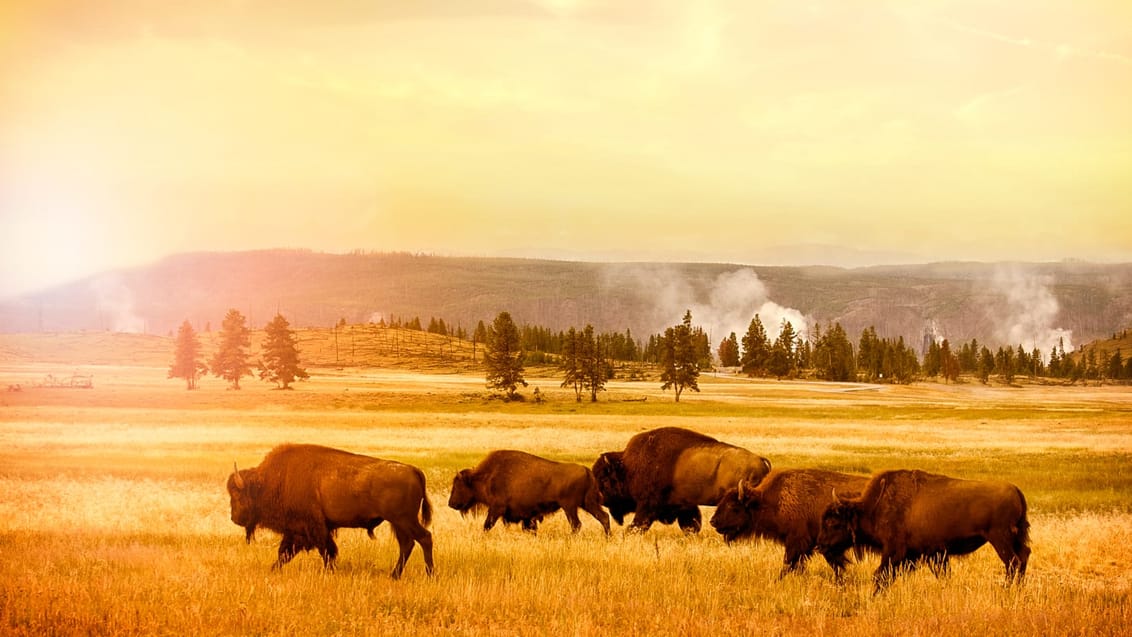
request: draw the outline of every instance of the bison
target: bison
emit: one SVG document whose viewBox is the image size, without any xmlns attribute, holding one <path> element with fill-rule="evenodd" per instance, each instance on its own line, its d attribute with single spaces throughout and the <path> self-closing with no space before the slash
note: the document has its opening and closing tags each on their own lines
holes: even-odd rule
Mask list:
<svg viewBox="0 0 1132 637">
<path fill-rule="evenodd" d="M 918 561 L 926 561 L 936 569 L 946 569 L 948 556 L 969 554 L 989 541 L 1005 566 L 1007 585 L 1022 581 L 1030 554 L 1027 506 L 1023 493 L 1015 486 L 1007 482 L 963 480 L 916 470 L 894 470 L 873 475 L 859 496 L 842 500 L 833 492 L 833 501 L 823 514 L 818 543 L 823 552 L 836 551 L 853 544 L 864 543 L 875 547 L 881 552 L 881 563 L 874 575 L 875 593 L 885 589 L 900 571 L 914 569 Z"/>
<path fill-rule="evenodd" d="M 581 528 L 578 509 L 583 509 L 601 523 L 606 535 L 610 533 L 609 517 L 603 509 L 601 493 L 590 469 L 573 463 L 556 462 L 517 450 L 498 450 L 490 453 L 473 469 L 462 469 L 454 478 L 448 506 L 464 514 L 475 508 L 487 508 L 484 531 L 490 530 L 501 517 L 507 524 L 520 522 L 524 530 L 535 532 L 542 517 L 561 509 L 565 514 L 574 533 Z"/>
<path fill-rule="evenodd" d="M 800 572 L 817 548 L 823 513 L 832 500 L 832 491 L 860 493 L 868 481 L 868 477 L 815 469 L 772 470 L 757 486 L 747 481 L 740 481 L 737 488 L 728 490 L 718 504 L 710 523 L 730 543 L 738 539 L 753 536 L 772 540 L 786 546 L 780 578 L 792 572 Z M 846 550 L 850 547 L 844 546 L 822 553 L 839 581 L 847 561 Z"/>
<path fill-rule="evenodd" d="M 333 569 L 338 551 L 334 536 L 337 528 L 364 528 L 372 539 L 374 529 L 387 519 L 392 527 L 401 552 L 390 576 L 399 578 L 416 542 L 421 546 L 428 575 L 433 573 L 432 537 L 426 526 L 431 523 L 432 508 L 426 493 L 425 478 L 420 469 L 409 465 L 315 445 L 283 444 L 271 450 L 258 467 L 234 471 L 227 480 L 232 521 L 245 529 L 248 542 L 260 526 L 282 534 L 274 569 L 280 568 L 301 551 L 317 549 L 327 569 Z"/>
<path fill-rule="evenodd" d="M 657 520 L 668 525 L 675 521 L 687 533 L 699 532 L 701 525 L 700 505 L 716 505 L 727 490 L 736 486 L 741 479 L 757 483 L 772 469 L 769 461 L 745 449 L 721 442 L 708 436 L 682 428 L 667 427 L 643 432 L 632 437 L 623 451 L 603 453 L 597 460 L 592 469 L 612 516 L 621 525 L 626 512 L 634 512 L 634 518 L 629 531 L 644 532 Z"/>
</svg>

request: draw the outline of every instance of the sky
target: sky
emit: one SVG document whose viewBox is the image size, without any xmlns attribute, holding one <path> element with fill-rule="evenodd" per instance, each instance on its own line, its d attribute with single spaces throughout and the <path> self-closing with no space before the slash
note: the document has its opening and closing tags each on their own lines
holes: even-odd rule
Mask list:
<svg viewBox="0 0 1132 637">
<path fill-rule="evenodd" d="M 331 252 L 361 250 L 588 260 L 860 265 L 951 260 L 1132 261 L 1132 4 L 1126 0 L 870 1 L 576 0 L 239 0 L 190 2 L 41 0 L 0 3 L 0 298 L 187 251 L 301 248 Z"/>
</svg>

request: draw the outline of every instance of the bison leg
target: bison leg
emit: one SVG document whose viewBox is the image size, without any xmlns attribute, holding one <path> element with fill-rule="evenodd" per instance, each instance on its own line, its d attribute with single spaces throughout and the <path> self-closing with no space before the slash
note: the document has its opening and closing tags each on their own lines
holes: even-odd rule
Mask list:
<svg viewBox="0 0 1132 637">
<path fill-rule="evenodd" d="M 791 573 L 800 573 L 804 571 L 805 565 L 812 554 L 814 550 L 812 546 L 806 547 L 800 547 L 791 543 L 787 543 L 784 555 L 784 561 L 783 566 L 779 574 L 779 580 Z"/>
<path fill-rule="evenodd" d="M 285 533 L 282 538 L 279 545 L 277 559 L 273 565 L 272 570 L 280 569 L 284 565 L 293 559 L 300 548 L 296 545 L 295 539 L 292 535 Z"/>
<path fill-rule="evenodd" d="M 334 539 L 333 533 L 328 531 L 325 541 L 323 546 L 318 549 L 324 563 L 324 568 L 331 570 L 335 570 L 335 564 L 338 553 L 338 548 Z"/>
<path fill-rule="evenodd" d="M 505 515 L 506 511 L 495 507 L 493 507 L 488 509 L 483 526 L 485 532 L 489 531 L 493 528 L 500 518 Z M 504 518 L 506 523 L 506 518 Z"/>
<path fill-rule="evenodd" d="M 391 574 L 392 579 L 400 579 L 405 565 L 413 550 L 415 543 L 421 545 L 426 567 L 426 574 L 430 576 L 434 573 L 432 534 L 418 523 L 414 524 L 412 522 L 403 527 L 395 525 L 393 530 L 399 546 L 399 555 L 398 560 Z"/>
<path fill-rule="evenodd" d="M 563 511 L 571 527 L 572 533 L 577 533 L 581 528 L 581 522 L 578 513 L 577 508 L 571 507 L 565 507 Z"/>
<path fill-rule="evenodd" d="M 627 531 L 631 533 L 644 533 L 651 527 L 656 518 L 656 513 L 639 509 L 634 512 L 634 520 L 627 526 Z"/>
<path fill-rule="evenodd" d="M 607 537 L 611 533 L 610 524 L 610 517 L 602 508 L 600 504 L 596 503 L 586 503 L 585 510 L 601 524 Z"/>
<path fill-rule="evenodd" d="M 699 508 L 681 509 L 677 514 L 677 521 L 682 531 L 687 534 L 696 534 L 700 532 L 702 525 L 702 518 Z"/>
<path fill-rule="evenodd" d="M 405 529 L 394 525 L 394 531 L 399 547 L 399 554 L 398 559 L 391 574 L 391 578 L 395 580 L 400 579 L 405 565 L 412 552 L 415 543 L 411 534 Z"/>
<path fill-rule="evenodd" d="M 374 529 L 384 522 L 383 518 L 378 517 L 370 520 L 364 528 L 365 528 L 370 539 L 374 539 Z"/>
<path fill-rule="evenodd" d="M 900 570 L 907 567 L 906 561 L 902 558 L 896 558 L 890 555 L 886 554 L 881 557 L 880 565 L 874 573 L 874 595 L 878 594 L 887 588 L 892 582 Z"/>
<path fill-rule="evenodd" d="M 1013 537 L 1001 538 L 995 537 L 990 542 L 1004 565 L 1006 574 L 1006 587 L 1022 582 L 1025 572 L 1030 552 L 1029 546 L 1024 543 L 1016 543 Z"/>
<path fill-rule="evenodd" d="M 532 533 L 533 534 L 537 534 L 538 524 L 542 516 L 534 516 L 530 518 L 525 518 L 521 520 L 521 527 L 523 531 Z"/>
<path fill-rule="evenodd" d="M 424 558 L 426 569 L 426 575 L 432 576 L 434 572 L 433 551 L 432 533 L 421 525 L 417 528 L 413 530 L 416 541 L 421 547 Z"/>
<path fill-rule="evenodd" d="M 924 561 L 927 565 L 930 571 L 937 579 L 946 577 L 950 575 L 950 562 L 948 553 L 944 551 L 925 556 Z"/>
</svg>

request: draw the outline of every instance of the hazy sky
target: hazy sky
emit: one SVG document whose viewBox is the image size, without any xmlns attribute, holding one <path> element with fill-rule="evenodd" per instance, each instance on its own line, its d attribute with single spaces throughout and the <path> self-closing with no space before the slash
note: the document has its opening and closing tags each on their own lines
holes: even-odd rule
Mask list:
<svg viewBox="0 0 1132 637">
<path fill-rule="evenodd" d="M 1125 0 L 869 1 L 413 0 L 199 0 L 192 2 L 40 0 L 0 3 L 0 295 L 184 251 L 298 247 L 337 252 L 357 249 L 586 259 L 861 264 L 955 259 L 1132 261 L 1132 3 Z"/>
</svg>

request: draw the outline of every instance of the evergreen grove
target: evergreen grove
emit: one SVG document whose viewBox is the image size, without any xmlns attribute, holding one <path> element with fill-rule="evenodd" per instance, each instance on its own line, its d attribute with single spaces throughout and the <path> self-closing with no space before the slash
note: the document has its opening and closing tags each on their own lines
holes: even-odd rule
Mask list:
<svg viewBox="0 0 1132 637">
<path fill-rule="evenodd" d="M 1110 352 L 1092 347 L 1071 356 L 1060 343 L 1048 352 L 1016 346 L 1000 346 L 993 350 L 976 339 L 955 345 L 948 340 L 932 340 L 921 357 L 903 338 L 882 337 L 870 326 L 853 340 L 839 323 L 810 325 L 805 339 L 788 320 L 768 330 L 759 315 L 753 316 L 745 334 L 729 333 L 713 348 L 707 333 L 694 323 L 690 311 L 671 328 L 640 341 L 630 332 L 597 332 L 592 325 L 560 331 L 536 325 L 516 325 L 508 312 L 502 312 L 490 326 L 481 321 L 472 332 L 433 317 L 425 330 L 421 319 L 381 321 L 382 326 L 414 330 L 470 341 L 488 372 L 487 387 L 500 390 L 509 398 L 517 398 L 525 365 L 557 367 L 562 387 L 574 390 L 576 399 L 596 401 L 610 378 L 637 380 L 650 375 L 645 368 L 655 366 L 665 389 L 673 388 L 677 401 L 685 388 L 698 392 L 697 374 L 723 367 L 752 377 L 846 382 L 905 383 L 932 379 L 943 382 L 959 382 L 962 378 L 1010 384 L 1021 378 L 1039 378 L 1073 382 L 1132 382 L 1132 358 L 1118 348 Z M 187 320 L 179 330 L 170 378 L 183 378 L 191 390 L 208 369 L 238 390 L 240 377 L 253 375 L 248 330 L 240 313 L 230 309 L 221 329 L 219 349 L 206 367 L 196 335 Z M 257 367 L 259 377 L 284 389 L 308 374 L 301 366 L 294 334 L 281 314 L 265 327 L 266 340 Z"/>
</svg>

